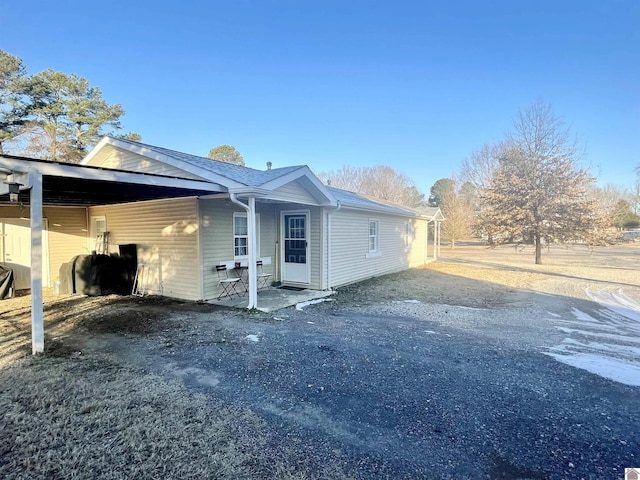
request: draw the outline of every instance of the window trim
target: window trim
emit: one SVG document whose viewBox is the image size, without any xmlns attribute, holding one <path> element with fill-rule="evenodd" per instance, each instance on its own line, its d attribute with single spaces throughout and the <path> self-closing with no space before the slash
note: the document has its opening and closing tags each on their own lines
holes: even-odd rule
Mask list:
<svg viewBox="0 0 640 480">
<path fill-rule="evenodd" d="M 381 255 L 380 246 L 380 224 L 379 220 L 374 218 L 369 218 L 367 225 L 367 251 L 366 258 L 371 258 L 376 257 Z M 371 227 L 373 223 L 375 226 L 375 233 L 373 236 L 371 233 Z M 371 241 L 373 239 L 375 244 L 373 249 L 371 249 Z"/>
<path fill-rule="evenodd" d="M 88 236 L 87 242 L 89 245 L 89 251 L 95 250 L 95 242 L 98 234 L 104 233 L 108 231 L 108 228 L 106 215 L 91 215 L 90 218 Z M 99 232 L 97 226 L 98 222 L 104 222 L 104 230 Z"/>
<path fill-rule="evenodd" d="M 405 221 L 404 230 L 404 244 L 405 252 L 407 252 L 411 250 L 413 241 L 414 233 L 413 224 L 409 221 Z"/>
<path fill-rule="evenodd" d="M 233 256 L 234 260 L 248 260 L 248 220 L 246 212 L 234 212 L 232 222 L 232 240 Z M 236 219 L 239 217 L 247 219 L 247 235 L 236 235 L 235 232 L 236 231 L 235 227 Z M 241 237 L 245 237 L 247 240 L 247 255 L 236 255 L 236 238 Z M 260 214 L 256 213 L 256 247 L 257 257 L 260 258 Z"/>
</svg>

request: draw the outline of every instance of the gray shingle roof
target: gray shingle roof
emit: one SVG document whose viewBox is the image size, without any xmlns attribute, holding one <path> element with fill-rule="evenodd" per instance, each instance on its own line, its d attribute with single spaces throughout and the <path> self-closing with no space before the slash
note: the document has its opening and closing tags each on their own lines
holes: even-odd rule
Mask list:
<svg viewBox="0 0 640 480">
<path fill-rule="evenodd" d="M 364 208 L 392 214 L 397 214 L 407 216 L 415 216 L 420 214 L 412 209 L 388 204 L 381 201 L 375 200 L 356 193 L 332 187 L 326 187 L 333 195 L 333 196 L 345 206 L 349 206 L 359 208 Z"/>
<path fill-rule="evenodd" d="M 118 138 L 117 140 L 150 150 L 163 155 L 179 160 L 197 167 L 225 177 L 229 179 L 247 186 L 258 187 L 266 183 L 293 171 L 305 167 L 303 166 L 293 166 L 278 168 L 270 170 L 259 170 L 251 168 L 210 159 L 173 150 L 133 141 Z"/>
<path fill-rule="evenodd" d="M 214 160 L 204 157 L 189 154 L 165 148 L 119 138 L 115 139 L 186 163 L 196 167 L 213 173 L 250 187 L 259 187 L 275 179 L 301 168 L 306 168 L 302 165 L 285 167 L 269 170 L 260 170 Z M 352 192 L 332 187 L 324 186 L 342 205 L 386 213 L 407 216 L 421 215 L 418 211 L 405 207 L 390 204 Z"/>
</svg>

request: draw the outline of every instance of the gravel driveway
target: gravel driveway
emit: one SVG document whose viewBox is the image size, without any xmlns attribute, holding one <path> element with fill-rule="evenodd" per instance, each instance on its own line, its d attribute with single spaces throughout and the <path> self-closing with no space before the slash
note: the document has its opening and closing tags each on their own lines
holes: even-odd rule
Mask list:
<svg viewBox="0 0 640 480">
<path fill-rule="evenodd" d="M 463 251 L 423 270 L 415 270 L 339 289 L 333 300 L 297 310 L 293 307 L 273 314 L 249 313 L 217 309 L 210 311 L 172 310 L 170 322 L 153 335 L 103 335 L 85 339 L 81 347 L 87 351 L 109 351 L 127 363 L 167 378 L 180 379 L 189 389 L 254 411 L 279 433 L 277 442 L 309 461 L 311 471 L 321 471 L 322 465 L 338 464 L 353 478 L 622 479 L 625 467 L 640 466 L 640 388 L 626 376 L 620 382 L 558 360 L 559 356 L 607 354 L 610 360 L 633 369 L 639 357 L 640 337 L 632 304 L 623 309 L 603 306 L 602 297 L 610 290 L 632 302 L 640 302 L 637 270 L 627 269 L 628 259 L 624 250 L 617 270 L 611 259 L 593 260 L 576 271 L 566 268 L 560 259 L 544 268 L 500 260 L 480 261 L 476 251 Z M 600 278 L 589 269 L 608 271 L 612 278 Z"/>
<path fill-rule="evenodd" d="M 291 433 L 306 439 L 320 457 L 347 457 L 361 478 L 474 478 L 619 478 L 624 467 L 638 462 L 640 421 L 638 388 L 622 385 L 563 364 L 524 343 L 535 343 L 535 337 L 522 342 L 506 342 L 465 330 L 429 319 L 467 316 L 469 312 L 452 306 L 421 306 L 424 316 L 415 316 L 416 304 L 405 313 L 406 305 L 386 305 L 381 313 L 358 313 L 329 309 L 319 312 L 309 307 L 303 313 L 288 310 L 272 321 L 221 321 L 220 336 L 193 349 L 180 345 L 164 356 L 163 368 L 170 373 L 183 376 L 189 385 L 230 401 L 244 403 L 268 418 L 284 436 Z"/>
</svg>

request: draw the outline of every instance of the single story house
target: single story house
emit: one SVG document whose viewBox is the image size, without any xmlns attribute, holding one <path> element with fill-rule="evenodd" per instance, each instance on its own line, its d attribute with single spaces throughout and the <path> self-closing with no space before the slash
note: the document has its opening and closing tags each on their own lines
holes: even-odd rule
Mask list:
<svg viewBox="0 0 640 480">
<path fill-rule="evenodd" d="M 54 286 L 60 267 L 74 256 L 105 248 L 105 253 L 119 253 L 123 245 L 134 247 L 138 266 L 144 266 L 143 289 L 149 293 L 189 300 L 215 300 L 221 293 L 216 265 L 225 265 L 231 270 L 238 261 L 248 270 L 247 308 L 258 308 L 256 262 L 261 259 L 264 271 L 279 285 L 324 290 L 424 264 L 438 256 L 440 224 L 444 219 L 438 208 L 422 213 L 322 184 L 306 165 L 261 170 L 235 165 L 128 140 L 104 137 L 79 165 L 0 155 L 0 230 L 0 262 L 14 269 L 16 288 L 31 288 L 34 326 L 42 324 L 42 286 Z M 43 335 L 34 331 L 34 352 L 43 350 Z M 20 191 L 11 196 L 9 190 Z"/>
</svg>

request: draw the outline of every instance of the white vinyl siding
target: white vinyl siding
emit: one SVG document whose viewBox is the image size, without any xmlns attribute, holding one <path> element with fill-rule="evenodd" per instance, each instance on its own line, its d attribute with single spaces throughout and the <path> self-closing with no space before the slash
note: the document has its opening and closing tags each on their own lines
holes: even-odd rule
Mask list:
<svg viewBox="0 0 640 480">
<path fill-rule="evenodd" d="M 309 227 L 310 247 L 309 251 L 310 259 L 310 266 L 311 270 L 310 275 L 310 288 L 317 289 L 322 288 L 322 272 L 321 268 L 322 262 L 322 245 L 323 241 L 322 234 L 322 223 L 321 218 L 322 210 L 316 206 L 310 209 Z"/>
<path fill-rule="evenodd" d="M 110 235 L 110 251 L 117 252 L 119 244 L 137 244 L 138 264 L 148 265 L 148 273 L 144 283 L 148 292 L 188 300 L 197 300 L 202 299 L 198 239 L 199 223 L 197 215 L 197 198 L 179 198 L 174 199 L 139 202 L 118 205 L 90 208 L 90 216 L 105 215 Z"/>
<path fill-rule="evenodd" d="M 270 198 L 288 202 L 296 203 L 304 205 L 317 205 L 318 201 L 301 185 L 299 181 L 292 181 L 275 190 L 270 194 Z"/>
<path fill-rule="evenodd" d="M 381 214 L 372 219 L 369 213 L 345 208 L 330 213 L 331 229 L 331 257 L 329 261 L 331 288 L 421 265 L 425 263 L 425 244 L 426 220 L 410 218 Z M 372 220 L 377 222 L 377 253 L 369 252 L 373 241 L 370 229 Z M 407 220 L 414 234 L 410 249 L 405 248 Z"/>
<path fill-rule="evenodd" d="M 169 164 L 162 162 L 134 153 L 122 150 L 112 146 L 107 146 L 100 155 L 92 158 L 88 165 L 106 168 L 118 169 L 142 173 L 172 176 L 181 178 L 198 179 L 201 178 Z"/>
<path fill-rule="evenodd" d="M 86 248 L 87 244 L 88 231 L 87 218 L 87 209 L 83 207 L 44 207 L 43 211 L 48 221 L 49 235 L 49 247 L 51 278 L 54 281 L 59 279 L 59 272 L 61 265 L 68 262 L 77 255 L 83 255 L 88 253 Z"/>
<path fill-rule="evenodd" d="M 48 230 L 49 274 L 50 284 L 58 279 L 60 266 L 72 259 L 75 255 L 87 254 L 87 209 L 83 207 L 50 207 L 44 206 L 43 215 Z M 2 206 L 0 210 L 0 218 L 30 218 L 30 212 L 28 206 L 22 210 L 17 206 Z"/>
<path fill-rule="evenodd" d="M 215 299 L 220 292 L 215 266 L 224 263 L 234 262 L 234 232 L 233 221 L 234 215 L 244 215 L 245 211 L 234 205 L 230 205 L 223 199 L 199 199 L 201 249 L 201 267 L 202 271 L 204 299 Z M 263 269 L 264 273 L 275 275 L 276 222 L 274 204 L 261 204 L 256 204 L 259 240 L 258 245 L 258 254 L 264 262 Z"/>
</svg>

